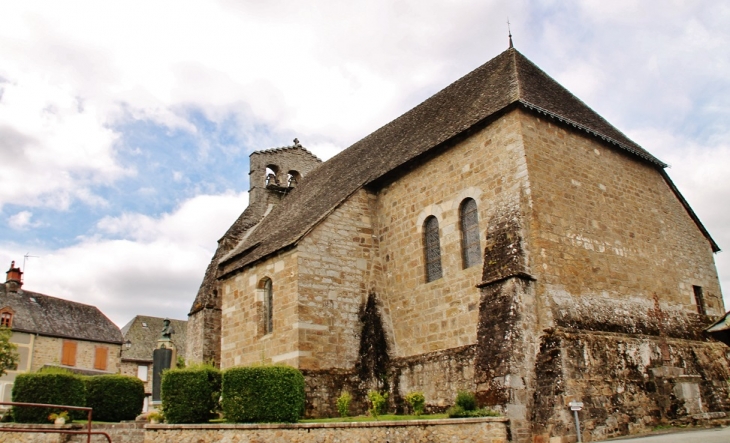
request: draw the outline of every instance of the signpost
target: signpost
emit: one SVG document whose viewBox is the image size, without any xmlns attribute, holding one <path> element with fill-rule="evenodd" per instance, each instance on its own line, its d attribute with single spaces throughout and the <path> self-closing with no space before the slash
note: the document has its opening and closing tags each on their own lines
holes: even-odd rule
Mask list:
<svg viewBox="0 0 730 443">
<path fill-rule="evenodd" d="M 569 402 L 570 409 L 574 412 L 575 423 L 577 434 L 577 442 L 582 443 L 580 424 L 578 415 L 578 411 L 582 410 L 584 405 L 582 402 L 574 401 Z"/>
</svg>

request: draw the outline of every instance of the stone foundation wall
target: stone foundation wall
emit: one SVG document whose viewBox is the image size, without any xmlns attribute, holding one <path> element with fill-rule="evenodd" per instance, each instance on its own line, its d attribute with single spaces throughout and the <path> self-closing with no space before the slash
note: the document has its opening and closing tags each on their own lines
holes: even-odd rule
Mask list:
<svg viewBox="0 0 730 443">
<path fill-rule="evenodd" d="M 65 434 L 35 432 L 31 433 L 5 432 L 14 428 L 32 429 L 36 431 L 55 430 L 86 431 L 85 424 L 75 422 L 61 426 L 52 425 L 4 423 L 0 424 L 0 443 L 86 443 L 88 436 L 79 434 L 75 435 Z M 104 424 L 95 424 L 91 427 L 93 432 L 106 432 L 111 438 L 113 443 L 144 443 L 144 422 L 136 422 L 134 423 Z M 91 443 L 108 443 L 107 439 L 102 435 L 92 435 Z"/>
<path fill-rule="evenodd" d="M 573 418 L 568 405 L 569 401 L 582 401 L 585 407 L 580 413 L 584 441 L 595 441 L 615 436 L 645 432 L 660 424 L 675 423 L 690 424 L 704 414 L 711 417 L 730 410 L 727 381 L 730 375 L 724 344 L 658 337 L 559 329 L 543 336 L 542 344 L 535 369 L 537 378 L 534 408 L 532 412 L 533 433 L 544 438 L 575 435 Z"/>
<path fill-rule="evenodd" d="M 144 443 L 211 443 L 235 441 L 241 443 L 265 442 L 270 443 L 314 443 L 335 441 L 360 442 L 421 443 L 506 443 L 508 439 L 507 419 L 496 417 L 474 419 L 427 420 L 395 422 L 341 423 L 313 423 L 290 425 L 281 424 L 239 425 L 150 425 L 146 427 Z"/>
</svg>

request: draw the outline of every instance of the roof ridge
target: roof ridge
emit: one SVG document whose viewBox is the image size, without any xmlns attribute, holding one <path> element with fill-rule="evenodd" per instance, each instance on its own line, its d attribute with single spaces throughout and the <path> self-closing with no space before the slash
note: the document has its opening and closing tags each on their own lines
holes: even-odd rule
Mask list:
<svg viewBox="0 0 730 443">
<path fill-rule="evenodd" d="M 253 151 L 249 156 L 249 157 L 254 154 L 260 154 L 274 152 L 284 151 L 288 150 L 299 149 L 310 155 L 319 161 L 322 162 L 320 158 L 310 151 L 304 147 L 300 145 L 296 145 L 292 146 L 287 146 L 270 148 L 261 150 Z"/>
</svg>

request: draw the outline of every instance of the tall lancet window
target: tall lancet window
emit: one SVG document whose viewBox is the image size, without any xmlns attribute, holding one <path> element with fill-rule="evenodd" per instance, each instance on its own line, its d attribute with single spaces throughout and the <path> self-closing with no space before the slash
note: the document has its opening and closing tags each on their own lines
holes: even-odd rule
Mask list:
<svg viewBox="0 0 730 443">
<path fill-rule="evenodd" d="M 426 275 L 426 282 L 430 282 L 438 279 L 442 277 L 442 272 L 440 246 L 439 229 L 438 220 L 433 216 L 429 216 L 424 223 L 424 245 L 425 253 Z"/>
<path fill-rule="evenodd" d="M 272 280 L 267 278 L 264 282 L 263 289 L 264 289 L 263 293 L 264 313 L 264 334 L 269 334 L 273 332 L 273 299 Z"/>
<path fill-rule="evenodd" d="M 474 199 L 468 198 L 462 202 L 460 209 L 460 222 L 462 241 L 462 254 L 463 268 L 467 268 L 481 263 L 480 242 L 479 233 L 477 205 Z"/>
</svg>

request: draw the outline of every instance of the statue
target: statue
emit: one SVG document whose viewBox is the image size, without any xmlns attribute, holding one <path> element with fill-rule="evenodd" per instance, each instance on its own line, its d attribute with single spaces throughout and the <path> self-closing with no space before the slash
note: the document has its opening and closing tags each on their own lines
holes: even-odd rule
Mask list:
<svg viewBox="0 0 730 443">
<path fill-rule="evenodd" d="M 162 330 L 161 337 L 164 340 L 170 340 L 171 336 L 174 332 L 174 330 L 170 324 L 170 320 L 166 318 L 165 318 L 163 322 L 163 326 L 164 325 Z"/>
</svg>

